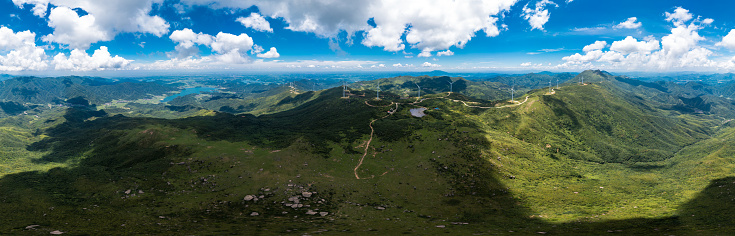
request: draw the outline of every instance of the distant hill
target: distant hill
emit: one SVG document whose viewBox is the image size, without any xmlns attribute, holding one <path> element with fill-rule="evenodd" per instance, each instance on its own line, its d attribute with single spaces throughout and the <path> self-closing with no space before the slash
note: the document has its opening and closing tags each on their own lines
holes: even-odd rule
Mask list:
<svg viewBox="0 0 735 236">
<path fill-rule="evenodd" d="M 13 101 L 23 103 L 45 104 L 49 103 L 56 104 L 60 103 L 67 99 L 81 96 L 86 98 L 94 104 L 98 104 L 108 102 L 114 99 L 120 99 L 133 100 L 147 97 L 150 95 L 162 95 L 177 88 L 154 82 L 117 82 L 110 80 L 100 78 L 88 77 L 64 77 L 50 78 L 28 77 L 15 77 L 1 82 L 0 87 L 0 100 Z"/>
</svg>

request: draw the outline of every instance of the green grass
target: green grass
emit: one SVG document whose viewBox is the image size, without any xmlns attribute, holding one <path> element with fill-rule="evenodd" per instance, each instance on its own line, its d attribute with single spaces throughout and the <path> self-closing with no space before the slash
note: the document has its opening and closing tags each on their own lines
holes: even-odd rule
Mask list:
<svg viewBox="0 0 735 236">
<path fill-rule="evenodd" d="M 518 107 L 479 109 L 441 98 L 442 94 L 428 95 L 429 99 L 415 105 L 388 92 L 382 102 L 358 96 L 343 100 L 339 89 L 321 91 L 288 110 L 258 117 L 201 111 L 202 115 L 174 120 L 106 115 L 88 110 L 70 110 L 55 122 L 4 120 L 3 141 L 22 157 L 7 159 L 7 163 L 18 163 L 18 169 L 0 178 L 0 234 L 45 234 L 56 229 L 72 234 L 258 234 L 269 235 L 296 234 L 442 234 L 537 234 L 592 235 L 619 232 L 626 234 L 717 234 L 732 231 L 733 139 L 735 130 L 710 116 L 681 115 L 624 98 L 610 83 L 590 77 L 591 85 L 568 85 L 547 96 L 544 91 L 530 91 L 528 101 Z M 357 173 L 365 179 L 355 179 L 354 171 L 370 135 L 369 123 L 374 119 L 375 136 Z M 295 209 L 285 205 L 290 198 L 308 190 L 314 196 L 299 199 L 305 207 Z M 431 108 L 423 118 L 411 117 L 408 110 L 417 107 Z M 383 118 L 395 106 L 367 107 L 365 101 L 377 106 L 401 103 L 394 115 Z M 307 209 L 329 213 L 325 217 L 306 215 Z M 247 195 L 264 196 L 256 202 L 242 200 Z M 504 102 L 477 101 L 489 106 Z M 28 225 L 40 225 L 34 230 L 25 230 Z M 371 94 L 367 91 L 351 91 L 356 94 Z M 466 99 L 459 94 L 451 99 Z M 39 127 L 44 135 L 34 134 Z"/>
</svg>

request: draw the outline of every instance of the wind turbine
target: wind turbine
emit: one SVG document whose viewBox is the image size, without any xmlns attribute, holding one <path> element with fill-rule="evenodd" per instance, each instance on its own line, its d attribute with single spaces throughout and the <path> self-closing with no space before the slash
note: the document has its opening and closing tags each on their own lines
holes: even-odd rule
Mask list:
<svg viewBox="0 0 735 236">
<path fill-rule="evenodd" d="M 549 86 L 549 93 L 553 92 L 552 91 L 552 82 L 550 79 Z"/>
<path fill-rule="evenodd" d="M 343 79 L 342 83 L 343 91 L 343 98 L 346 97 L 346 83 Z"/>
<path fill-rule="evenodd" d="M 376 99 L 379 100 L 380 99 L 379 96 L 380 89 L 379 85 L 377 86 L 375 87 L 377 87 L 376 92 Z"/>
<path fill-rule="evenodd" d="M 449 84 L 450 82 L 450 93 L 454 92 L 453 91 L 453 83 L 457 82 L 458 81 L 451 82 L 451 78 L 449 83 L 448 81 Z"/>
<path fill-rule="evenodd" d="M 515 92 L 514 87 L 513 85 L 511 89 L 511 94 L 512 96 L 511 101 L 514 102 L 514 90 Z"/>
<path fill-rule="evenodd" d="M 557 84 L 556 88 L 559 89 L 559 80 L 557 77 Z"/>
<path fill-rule="evenodd" d="M 421 88 L 418 84 L 414 82 L 417 86 L 418 88 L 418 98 L 422 97 L 420 95 L 422 94 L 420 92 Z"/>
<path fill-rule="evenodd" d="M 582 75 L 581 79 L 581 83 L 584 84 L 584 78 Z"/>
</svg>

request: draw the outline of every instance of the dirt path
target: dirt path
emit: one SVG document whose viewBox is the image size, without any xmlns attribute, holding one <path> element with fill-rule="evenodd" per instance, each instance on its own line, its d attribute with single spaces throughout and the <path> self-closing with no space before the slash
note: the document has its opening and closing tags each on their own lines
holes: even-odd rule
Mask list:
<svg viewBox="0 0 735 236">
<path fill-rule="evenodd" d="M 360 167 L 363 163 L 364 160 L 367 155 L 369 150 L 370 144 L 372 141 L 374 136 L 374 132 L 373 123 L 376 121 L 383 119 L 392 115 L 395 111 L 393 112 L 389 112 L 389 114 L 385 116 L 378 119 L 372 120 L 369 125 L 371 129 L 370 137 L 368 141 L 367 141 L 365 145 L 365 149 L 364 153 L 359 161 L 358 165 L 354 168 L 354 172 L 356 179 L 369 179 L 367 178 L 360 178 L 357 172 Z M 398 107 L 398 104 L 396 104 L 396 111 Z M 367 105 L 367 100 L 366 103 Z"/>
</svg>

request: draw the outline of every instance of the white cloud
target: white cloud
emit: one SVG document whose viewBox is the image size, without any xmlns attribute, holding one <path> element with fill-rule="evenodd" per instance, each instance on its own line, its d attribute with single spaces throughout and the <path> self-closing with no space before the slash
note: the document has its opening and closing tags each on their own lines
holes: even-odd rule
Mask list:
<svg viewBox="0 0 735 236">
<path fill-rule="evenodd" d="M 437 56 L 450 56 L 455 55 L 453 54 L 455 53 L 450 50 L 445 50 L 447 51 L 443 51 L 437 52 Z"/>
<path fill-rule="evenodd" d="M 690 20 L 694 17 L 693 16 L 688 10 L 681 7 L 677 7 L 674 11 L 674 13 L 665 12 L 666 17 L 666 21 L 674 22 L 675 26 L 681 25 Z"/>
<path fill-rule="evenodd" d="M 640 42 L 631 36 L 627 36 L 624 40 L 618 41 L 613 42 L 610 48 L 610 50 L 626 54 L 634 53 L 635 52 L 648 53 L 652 51 L 660 49 L 659 41 L 654 39 L 647 41 L 640 41 Z"/>
<path fill-rule="evenodd" d="M 261 54 L 258 54 L 257 57 L 262 58 L 276 58 L 280 57 L 280 55 L 277 51 L 275 47 L 271 47 L 269 51 L 265 53 Z"/>
<path fill-rule="evenodd" d="M 183 3 L 191 5 L 204 5 L 216 8 L 231 8 L 246 9 L 256 5 L 261 14 L 273 18 L 281 18 L 288 23 L 288 29 L 295 31 L 313 33 L 319 36 L 333 38 L 338 37 L 340 32 L 346 32 L 349 39 L 358 31 L 364 31 L 363 45 L 370 47 L 380 47 L 387 51 L 398 51 L 405 50 L 407 46 L 429 52 L 444 50 L 454 47 L 461 48 L 479 32 L 483 31 L 486 36 L 493 37 L 500 33 L 497 23 L 500 14 L 510 9 L 518 0 L 486 0 L 464 1 L 438 0 L 361 0 L 343 1 L 321 0 L 275 0 L 271 1 L 239 0 L 220 1 L 208 0 L 182 0 Z M 375 28 L 366 23 L 371 19 L 375 24 Z"/>
<path fill-rule="evenodd" d="M 47 57 L 43 48 L 35 46 L 35 33 L 28 31 L 24 31 L 16 33 L 12 30 L 4 26 L 0 28 L 0 52 L 8 52 L 4 55 L 0 55 L 0 71 L 13 71 L 36 70 L 44 70 L 49 66 L 45 61 Z"/>
<path fill-rule="evenodd" d="M 264 17 L 257 13 L 251 13 L 251 15 L 247 17 L 240 17 L 236 20 L 246 27 L 251 28 L 258 31 L 265 32 L 273 32 L 273 30 L 270 25 L 269 23 Z"/>
<path fill-rule="evenodd" d="M 48 6 L 48 0 L 12 0 L 15 5 L 22 9 L 24 9 L 25 4 L 31 5 L 33 6 L 32 10 L 34 15 L 41 17 L 45 17 Z"/>
<path fill-rule="evenodd" d="M 523 67 L 528 67 L 532 65 L 532 63 L 530 62 L 526 62 L 521 64 L 519 64 Z"/>
<path fill-rule="evenodd" d="M 56 70 L 63 70 L 82 71 L 123 69 L 128 66 L 133 61 L 127 60 L 117 55 L 113 57 L 110 54 L 107 47 L 101 46 L 97 51 L 96 49 L 91 57 L 84 51 L 79 49 L 75 49 L 71 52 L 69 57 L 62 53 L 57 54 L 52 60 Z"/>
<path fill-rule="evenodd" d="M 641 22 L 637 22 L 636 23 L 637 19 L 636 17 L 631 17 L 626 20 L 626 21 L 614 26 L 614 28 L 623 29 L 636 29 L 641 27 L 642 25 L 642 23 Z"/>
<path fill-rule="evenodd" d="M 67 7 L 58 7 L 51 10 L 48 19 L 48 25 L 54 29 L 53 33 L 43 37 L 43 40 L 47 42 L 54 42 L 68 45 L 72 48 L 85 49 L 89 48 L 90 44 L 100 41 L 107 41 L 112 39 L 110 35 L 105 31 L 99 28 L 99 25 L 95 24 L 96 18 L 92 15 L 79 16 L 75 11 Z"/>
<path fill-rule="evenodd" d="M 137 33 L 148 33 L 160 37 L 168 33 L 169 24 L 162 17 L 149 15 L 154 3 L 162 3 L 162 0 L 107 0 L 103 1 L 93 0 L 79 0 L 75 1 L 65 0 L 13 0 L 14 4 L 20 8 L 28 4 L 33 5 L 34 14 L 40 17 L 44 17 L 46 8 L 50 5 L 56 6 L 49 15 L 49 26 L 54 28 L 54 33 L 44 37 L 49 41 L 68 45 L 72 48 L 88 49 L 90 44 L 95 42 L 112 40 L 117 34 L 126 32 Z M 71 10 L 79 8 L 88 13 L 84 16 L 80 16 Z"/>
<path fill-rule="evenodd" d="M 441 67 L 441 65 L 429 63 L 430 62 L 424 62 L 422 65 L 422 67 L 428 67 L 430 68 Z"/>
<path fill-rule="evenodd" d="M 534 9 L 529 8 L 527 3 L 523 8 L 523 15 L 522 13 L 523 18 L 527 20 L 533 29 L 544 30 L 543 26 L 547 23 L 550 18 L 550 15 L 547 9 L 545 9 L 546 5 L 552 5 L 558 8 L 557 4 L 549 0 L 543 0 L 537 2 Z"/>
<path fill-rule="evenodd" d="M 235 35 L 221 32 L 217 34 L 217 35 L 211 45 L 212 50 L 219 53 L 228 53 L 237 50 L 240 54 L 244 54 L 248 51 L 251 50 L 254 44 L 252 38 L 247 35 L 248 34 L 243 33 L 239 35 Z"/>
<path fill-rule="evenodd" d="M 214 41 L 214 37 L 206 34 L 200 33 L 195 33 L 190 29 L 186 28 L 182 30 L 177 30 L 171 33 L 172 34 L 168 37 L 174 42 L 178 44 L 175 47 L 179 58 L 183 58 L 196 55 L 198 53 L 198 49 L 195 45 L 205 45 L 209 46 Z"/>
<path fill-rule="evenodd" d="M 400 63 L 396 63 L 398 64 L 394 64 L 391 66 L 396 67 L 402 67 L 404 66 Z"/>
<path fill-rule="evenodd" d="M 265 50 L 261 46 L 254 44 L 253 39 L 245 33 L 238 35 L 220 32 L 215 36 L 202 33 L 195 33 L 190 29 L 186 28 L 172 32 L 169 38 L 176 43 L 176 50 L 178 55 L 168 61 L 158 61 L 151 67 L 156 68 L 185 68 L 189 69 L 200 68 L 209 68 L 213 66 L 245 64 L 253 62 L 247 54 L 250 52 L 261 58 L 278 58 L 280 55 L 275 47 L 271 47 L 267 53 L 261 53 Z M 193 58 L 198 51 L 197 45 L 207 46 L 212 49 L 213 54 L 199 58 Z"/>
<path fill-rule="evenodd" d="M 595 43 L 585 46 L 583 49 L 584 52 L 588 52 L 591 51 L 604 49 L 607 45 L 607 42 L 605 41 L 596 41 Z"/>
<path fill-rule="evenodd" d="M 264 48 L 262 46 L 255 44 L 252 49 L 251 53 L 255 54 L 259 54 L 263 52 L 264 50 Z"/>
<path fill-rule="evenodd" d="M 417 57 L 431 57 L 432 55 L 431 51 L 425 51 L 427 50 L 423 51 L 419 54 L 418 53 Z"/>
<path fill-rule="evenodd" d="M 717 46 L 725 47 L 731 50 L 735 50 L 735 29 L 733 29 L 724 37 L 723 37 L 721 42 L 716 43 L 716 47 Z"/>
<path fill-rule="evenodd" d="M 688 10 L 677 7 L 674 13 L 666 13 L 666 19 L 674 25 L 669 34 L 661 37 L 660 41 L 651 36 L 639 41 L 635 37 L 629 36 L 622 40 L 613 42 L 609 51 L 603 51 L 600 47 L 592 48 L 584 56 L 579 53 L 562 58 L 567 62 L 558 66 L 558 68 L 576 68 L 580 69 L 588 67 L 629 70 L 637 70 L 706 69 L 719 69 L 726 68 L 735 69 L 735 67 L 729 67 L 730 62 L 717 63 L 709 58 L 715 54 L 699 44 L 706 39 L 697 32 L 713 22 L 709 20 L 699 20 L 700 16 L 696 18 Z M 723 42 L 718 43 L 719 46 L 727 46 L 723 37 Z M 603 63 L 605 64 L 596 64 L 595 62 Z"/>
</svg>

